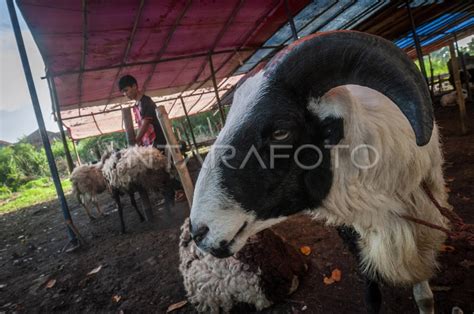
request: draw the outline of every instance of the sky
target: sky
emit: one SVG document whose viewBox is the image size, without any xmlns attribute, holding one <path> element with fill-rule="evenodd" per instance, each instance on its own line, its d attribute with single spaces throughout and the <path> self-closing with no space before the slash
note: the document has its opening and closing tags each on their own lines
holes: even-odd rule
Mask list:
<svg viewBox="0 0 474 314">
<path fill-rule="evenodd" d="M 0 117 L 0 140 L 11 142 L 15 142 L 24 135 L 27 135 L 36 130 L 38 126 L 34 113 L 31 100 L 22 66 L 7 7 L 6 1 L 0 1 Z M 59 130 L 57 124 L 52 117 L 51 101 L 46 80 L 41 80 L 41 77 L 45 74 L 43 61 L 29 30 L 17 8 L 17 13 L 34 80 L 46 127 L 49 131 L 58 132 Z"/>
</svg>

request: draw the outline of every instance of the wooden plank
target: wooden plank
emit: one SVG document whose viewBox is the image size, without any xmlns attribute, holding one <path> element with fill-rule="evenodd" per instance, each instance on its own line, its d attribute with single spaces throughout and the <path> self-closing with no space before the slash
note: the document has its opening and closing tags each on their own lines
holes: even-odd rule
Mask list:
<svg viewBox="0 0 474 314">
<path fill-rule="evenodd" d="M 129 146 L 134 146 L 136 143 L 135 138 L 136 140 L 135 133 L 133 126 L 133 123 L 131 111 L 131 108 L 125 108 L 123 109 L 122 110 L 122 115 L 126 133 L 127 137 L 127 142 Z"/>
<path fill-rule="evenodd" d="M 180 151 L 178 143 L 172 130 L 172 126 L 165 108 L 163 105 L 162 105 L 157 108 L 156 112 L 167 143 L 170 147 L 168 151 L 170 152 L 175 166 L 177 170 L 188 201 L 189 205 L 191 209 L 192 204 L 194 188 L 185 160 Z"/>
</svg>

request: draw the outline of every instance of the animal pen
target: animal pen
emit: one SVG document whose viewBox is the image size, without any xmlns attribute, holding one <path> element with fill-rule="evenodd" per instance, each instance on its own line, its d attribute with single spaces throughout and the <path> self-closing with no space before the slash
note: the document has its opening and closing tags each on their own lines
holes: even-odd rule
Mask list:
<svg viewBox="0 0 474 314">
<path fill-rule="evenodd" d="M 45 64 L 45 74 L 43 79 L 47 80 L 52 100 L 52 111 L 59 127 L 70 171 L 74 168 L 74 162 L 66 142 L 66 136 L 74 142 L 90 137 L 123 131 L 130 145 L 134 144 L 133 132 L 137 125 L 131 114 L 132 102 L 125 100 L 116 86 L 121 75 L 132 74 L 142 84 L 144 93 L 150 96 L 157 105 L 157 114 L 168 144 L 173 147 L 170 151 L 191 208 L 195 178 L 189 173 L 178 145 L 170 120 L 186 117 L 191 140 L 190 149 L 200 155 L 189 116 L 211 111 L 218 115 L 222 126 L 226 121 L 225 108 L 231 106 L 234 91 L 247 77 L 263 67 L 275 54 L 296 40 L 317 32 L 337 30 L 355 30 L 380 36 L 393 42 L 413 59 L 418 58 L 422 75 L 430 87 L 432 100 L 438 97 L 434 92 L 435 81 L 426 68 L 423 56 L 449 44 L 452 57 L 458 54 L 461 58 L 452 58 L 453 69 L 462 69 L 464 62 L 457 46 L 457 40 L 472 35 L 474 28 L 474 4 L 462 1 L 445 2 L 427 1 L 313 1 L 306 0 L 224 1 L 93 1 L 16 0 L 7 0 L 10 16 L 37 120 L 72 248 L 77 248 L 79 242 L 85 243 L 84 234 L 73 222 L 67 199 L 63 193 L 54 159 L 47 136 L 18 22 L 17 11 L 21 12 L 31 31 Z M 451 119 L 458 119 L 461 133 L 469 133 L 469 120 L 461 90 L 463 84 L 457 70 L 453 73 L 459 108 L 459 116 L 451 115 Z M 291 299 L 288 306 L 279 308 L 286 312 L 301 301 Z M 467 84 L 468 95 L 467 100 L 472 102 L 471 90 Z M 285 233 L 285 227 L 279 227 Z"/>
</svg>

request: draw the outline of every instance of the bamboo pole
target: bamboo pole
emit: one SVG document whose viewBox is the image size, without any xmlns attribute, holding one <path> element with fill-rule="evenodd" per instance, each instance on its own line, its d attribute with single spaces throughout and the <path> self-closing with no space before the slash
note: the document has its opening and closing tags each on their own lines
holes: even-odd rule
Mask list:
<svg viewBox="0 0 474 314">
<path fill-rule="evenodd" d="M 134 146 L 136 143 L 135 138 L 135 132 L 133 127 L 133 123 L 131 111 L 131 108 L 125 108 L 123 109 L 122 110 L 122 116 L 126 133 L 127 137 L 127 142 L 129 146 Z"/>
<path fill-rule="evenodd" d="M 455 87 L 457 94 L 457 101 L 459 108 L 460 116 L 461 134 L 467 134 L 466 117 L 466 111 L 464 99 L 462 91 L 461 78 L 460 80 L 459 68 L 456 56 L 454 44 L 451 40 L 449 47 L 451 58 L 451 65 L 454 78 Z"/>
<path fill-rule="evenodd" d="M 169 146 L 170 146 L 169 151 L 173 160 L 175 166 L 177 170 L 188 201 L 189 205 L 191 209 L 193 198 L 193 194 L 194 188 L 185 160 L 180 151 L 178 143 L 172 131 L 171 123 L 168 117 L 165 107 L 162 105 L 156 109 L 158 119 L 160 123 L 162 129 L 166 140 Z"/>
</svg>

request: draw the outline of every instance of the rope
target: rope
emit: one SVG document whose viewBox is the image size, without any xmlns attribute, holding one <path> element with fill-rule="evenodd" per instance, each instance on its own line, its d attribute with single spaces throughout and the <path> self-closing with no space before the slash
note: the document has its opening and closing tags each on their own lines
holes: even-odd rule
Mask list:
<svg viewBox="0 0 474 314">
<path fill-rule="evenodd" d="M 472 246 L 474 246 L 474 224 L 466 224 L 454 211 L 440 205 L 438 201 L 434 197 L 432 193 L 424 181 L 422 187 L 424 191 L 432 202 L 437 208 L 443 216 L 447 218 L 450 222 L 452 226 L 452 231 L 445 228 L 408 215 L 399 215 L 404 219 L 444 232 L 448 237 L 454 240 L 465 240 Z"/>
</svg>

